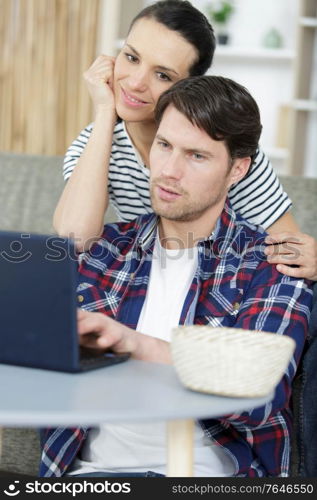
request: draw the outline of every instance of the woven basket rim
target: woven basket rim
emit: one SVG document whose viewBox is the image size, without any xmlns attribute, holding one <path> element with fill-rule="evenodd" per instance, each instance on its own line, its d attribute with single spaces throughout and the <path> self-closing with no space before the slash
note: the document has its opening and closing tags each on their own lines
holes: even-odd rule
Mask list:
<svg viewBox="0 0 317 500">
<path fill-rule="evenodd" d="M 214 327 L 207 325 L 182 325 L 172 329 L 171 342 L 174 343 L 178 341 L 214 343 L 215 341 L 228 342 L 232 341 L 236 344 L 240 342 L 245 344 L 249 344 L 254 342 L 257 344 L 264 343 L 267 345 L 271 343 L 274 344 L 287 344 L 292 345 L 295 349 L 296 344 L 294 340 L 289 336 L 261 330 L 253 330 L 230 327 Z"/>
<path fill-rule="evenodd" d="M 174 367 L 177 374 L 184 386 L 197 391 L 227 396 L 248 397 L 260 396 L 271 392 L 282 377 L 286 370 L 296 347 L 295 341 L 290 337 L 275 333 L 252 330 L 236 329 L 232 327 L 212 327 L 208 325 L 188 325 L 174 328 L 172 332 L 171 351 Z"/>
</svg>

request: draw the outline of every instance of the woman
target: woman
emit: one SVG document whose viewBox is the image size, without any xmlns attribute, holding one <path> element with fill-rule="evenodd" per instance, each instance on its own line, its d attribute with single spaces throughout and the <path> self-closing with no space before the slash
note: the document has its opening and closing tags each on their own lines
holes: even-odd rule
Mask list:
<svg viewBox="0 0 317 500">
<path fill-rule="evenodd" d="M 94 105 L 95 121 L 84 130 L 70 147 L 65 157 L 64 176 L 68 181 L 55 211 L 54 226 L 59 234 L 74 237 L 80 250 L 85 250 L 102 232 L 104 216 L 108 203 L 109 197 L 117 212 L 120 220 L 131 220 L 142 213 L 151 211 L 149 192 L 149 151 L 156 132 L 154 109 L 159 96 L 175 82 L 188 76 L 204 74 L 211 65 L 215 44 L 213 31 L 205 16 L 186 1 L 168 0 L 158 2 L 142 10 L 132 22 L 125 44 L 116 59 L 106 56 L 99 56 L 84 76 Z M 287 255 L 283 255 L 283 243 L 288 242 L 290 232 L 298 232 L 298 227 L 288 210 L 291 204 L 264 154 L 259 149 L 247 177 L 234 186 L 229 195 L 233 207 L 250 221 L 263 226 L 270 234 L 280 230 L 288 234 L 273 234 L 273 242 L 282 244 L 268 247 L 267 252 L 272 263 L 280 263 L 278 269 L 286 274 L 313 278 L 317 273 L 317 260 L 314 240 L 308 236 L 297 233 L 291 245 L 287 245 Z M 290 255 L 294 257 L 291 262 L 299 267 L 295 268 L 282 264 L 290 262 Z"/>
</svg>

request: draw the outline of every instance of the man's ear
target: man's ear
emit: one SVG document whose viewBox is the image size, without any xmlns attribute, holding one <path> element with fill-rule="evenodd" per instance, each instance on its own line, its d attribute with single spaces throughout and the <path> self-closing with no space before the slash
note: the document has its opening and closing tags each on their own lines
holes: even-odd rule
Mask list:
<svg viewBox="0 0 317 500">
<path fill-rule="evenodd" d="M 244 158 L 238 158 L 233 161 L 233 164 L 229 174 L 229 182 L 228 186 L 229 188 L 234 184 L 238 182 L 242 179 L 244 178 L 248 171 L 251 164 L 251 157 L 246 157 Z"/>
</svg>

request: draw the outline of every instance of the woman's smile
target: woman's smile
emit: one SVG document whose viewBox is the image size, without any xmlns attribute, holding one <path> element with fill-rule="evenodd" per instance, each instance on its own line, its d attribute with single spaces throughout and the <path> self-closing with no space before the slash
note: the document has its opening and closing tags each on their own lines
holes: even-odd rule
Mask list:
<svg viewBox="0 0 317 500">
<path fill-rule="evenodd" d="M 148 104 L 150 104 L 149 103 L 136 97 L 136 96 L 131 94 L 121 87 L 121 98 L 125 105 L 130 106 L 134 108 L 137 108 L 142 107 Z"/>
</svg>

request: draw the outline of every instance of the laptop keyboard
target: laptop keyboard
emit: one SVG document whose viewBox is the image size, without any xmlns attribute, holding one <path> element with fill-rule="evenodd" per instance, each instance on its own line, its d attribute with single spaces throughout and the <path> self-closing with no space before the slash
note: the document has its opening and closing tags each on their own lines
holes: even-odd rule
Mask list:
<svg viewBox="0 0 317 500">
<path fill-rule="evenodd" d="M 98 367 L 103 367 L 108 366 L 119 363 L 125 361 L 130 357 L 130 353 L 115 353 L 111 351 L 100 352 L 96 350 L 80 346 L 80 364 L 83 370 L 86 370 Z"/>
</svg>

